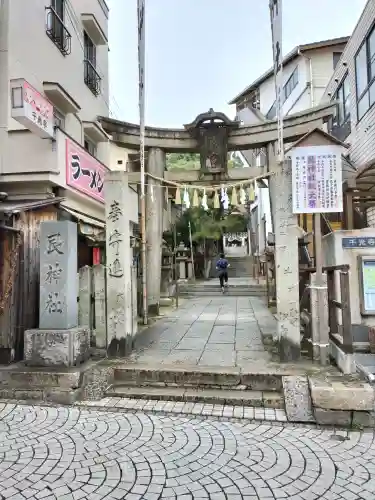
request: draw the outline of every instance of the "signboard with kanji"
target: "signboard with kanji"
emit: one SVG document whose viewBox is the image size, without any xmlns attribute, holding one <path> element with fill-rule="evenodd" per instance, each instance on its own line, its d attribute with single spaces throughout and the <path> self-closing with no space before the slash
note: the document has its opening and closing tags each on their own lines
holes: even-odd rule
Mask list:
<svg viewBox="0 0 375 500">
<path fill-rule="evenodd" d="M 375 248 L 375 236 L 366 237 L 360 236 L 362 237 L 346 237 L 342 238 L 342 248 Z"/>
<path fill-rule="evenodd" d="M 35 134 L 44 139 L 54 137 L 54 110 L 52 105 L 45 96 L 40 93 L 25 80 L 21 79 L 11 80 L 11 101 L 12 105 L 11 114 L 13 118 Z"/>
<path fill-rule="evenodd" d="M 297 147 L 291 151 L 290 155 L 292 163 L 293 213 L 298 214 L 329 213 L 338 212 L 343 212 L 342 177 L 342 165 L 341 161 L 342 147 L 337 145 L 327 145 L 323 146 L 319 146 Z"/>
</svg>

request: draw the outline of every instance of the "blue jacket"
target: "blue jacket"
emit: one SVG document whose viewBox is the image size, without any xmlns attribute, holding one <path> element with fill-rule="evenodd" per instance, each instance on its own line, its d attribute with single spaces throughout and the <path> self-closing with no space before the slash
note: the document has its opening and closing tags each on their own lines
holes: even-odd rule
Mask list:
<svg viewBox="0 0 375 500">
<path fill-rule="evenodd" d="M 226 270 L 228 267 L 228 263 L 227 259 L 223 258 L 220 258 L 217 262 L 216 267 L 221 270 Z"/>
</svg>

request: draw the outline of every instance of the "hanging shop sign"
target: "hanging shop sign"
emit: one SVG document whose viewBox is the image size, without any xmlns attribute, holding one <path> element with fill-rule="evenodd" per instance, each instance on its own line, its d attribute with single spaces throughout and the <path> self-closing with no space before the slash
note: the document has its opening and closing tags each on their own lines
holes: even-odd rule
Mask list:
<svg viewBox="0 0 375 500">
<path fill-rule="evenodd" d="M 292 169 L 293 213 L 298 214 L 328 213 L 343 212 L 342 175 L 342 163 L 341 159 L 342 151 L 342 147 L 337 145 L 297 147 L 291 151 Z"/>
<path fill-rule="evenodd" d="M 104 180 L 105 174 L 108 169 L 72 140 L 66 138 L 66 184 L 76 190 L 104 204 Z"/>
<path fill-rule="evenodd" d="M 54 112 L 52 104 L 40 93 L 24 79 L 11 80 L 11 117 L 41 138 L 45 139 L 54 137 Z"/>
</svg>

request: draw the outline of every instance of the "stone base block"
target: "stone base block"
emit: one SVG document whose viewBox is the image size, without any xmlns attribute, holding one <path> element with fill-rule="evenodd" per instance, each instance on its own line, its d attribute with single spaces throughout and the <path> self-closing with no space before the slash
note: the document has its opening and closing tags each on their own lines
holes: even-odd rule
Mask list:
<svg viewBox="0 0 375 500">
<path fill-rule="evenodd" d="M 343 377 L 332 377 L 325 379 L 310 377 L 309 380 L 312 402 L 314 407 L 330 410 L 359 411 L 372 411 L 374 408 L 375 399 L 374 389 L 368 383 L 358 380 L 347 380 Z"/>
<path fill-rule="evenodd" d="M 329 410 L 319 408 L 315 408 L 314 413 L 317 424 L 322 425 L 327 425 L 349 427 L 351 424 L 351 411 Z"/>
<path fill-rule="evenodd" d="M 283 384 L 286 412 L 289 421 L 296 422 L 314 422 L 315 420 L 312 411 L 311 399 L 310 397 L 308 381 L 307 377 L 299 376 L 285 376 L 282 378 Z"/>
<path fill-rule="evenodd" d="M 352 427 L 355 429 L 360 429 L 364 428 L 371 427 L 371 428 L 375 426 L 375 412 L 355 411 L 353 412 Z"/>
<path fill-rule="evenodd" d="M 82 326 L 65 330 L 46 330 L 38 329 L 26 330 L 24 336 L 24 361 L 26 365 L 36 367 L 67 366 L 75 366 L 87 360 L 90 352 L 90 329 Z"/>
</svg>

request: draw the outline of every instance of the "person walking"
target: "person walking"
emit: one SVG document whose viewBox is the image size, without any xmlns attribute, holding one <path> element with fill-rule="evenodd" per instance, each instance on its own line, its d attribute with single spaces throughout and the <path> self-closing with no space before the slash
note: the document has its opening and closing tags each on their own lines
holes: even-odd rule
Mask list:
<svg viewBox="0 0 375 500">
<path fill-rule="evenodd" d="M 216 268 L 219 272 L 219 276 L 220 286 L 223 293 L 226 285 L 227 287 L 228 285 L 228 274 L 227 270 L 229 266 L 228 260 L 226 259 L 224 254 L 222 252 L 219 259 L 216 264 Z"/>
</svg>

